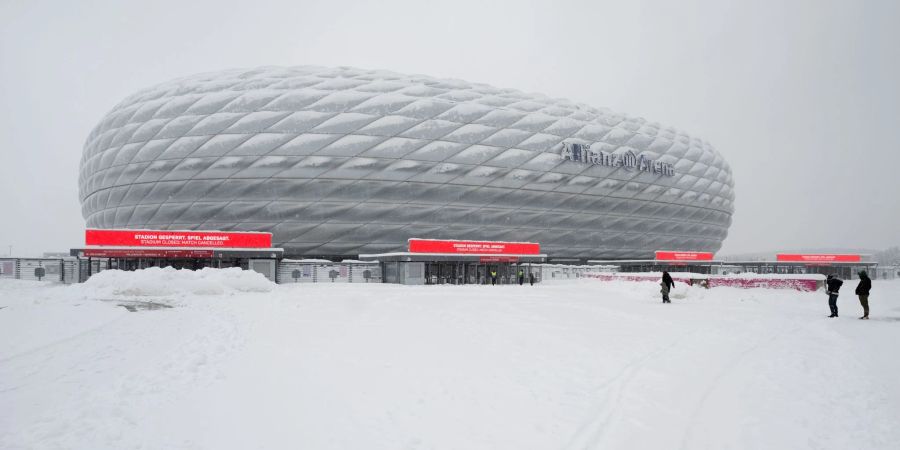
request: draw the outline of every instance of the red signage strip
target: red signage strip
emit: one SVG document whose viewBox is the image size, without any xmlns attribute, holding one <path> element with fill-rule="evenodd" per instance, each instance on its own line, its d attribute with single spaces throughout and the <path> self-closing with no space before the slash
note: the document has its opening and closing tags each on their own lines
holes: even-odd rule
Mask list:
<svg viewBox="0 0 900 450">
<path fill-rule="evenodd" d="M 251 232 L 185 231 L 153 230 L 119 230 L 87 229 L 85 233 L 85 243 L 89 246 L 148 247 L 211 247 L 234 248 L 270 248 L 272 244 L 271 239 L 271 233 Z"/>
<path fill-rule="evenodd" d="M 672 261 L 712 261 L 714 254 L 711 252 L 701 252 L 679 251 L 655 251 L 655 260 Z"/>
<path fill-rule="evenodd" d="M 409 252 L 414 253 L 433 253 L 456 254 L 494 254 L 517 255 L 536 255 L 540 254 L 540 246 L 538 243 L 516 242 L 476 241 L 438 240 L 424 239 L 409 239 Z"/>
<path fill-rule="evenodd" d="M 163 258 L 210 258 L 214 255 L 212 250 L 168 250 L 156 249 L 152 250 L 134 249 L 86 249 L 82 251 L 84 257 L 119 258 L 152 258 L 156 257 Z"/>
<path fill-rule="evenodd" d="M 861 255 L 857 254 L 776 254 L 776 260 L 782 262 L 801 262 L 818 263 L 841 262 L 861 262 Z"/>
</svg>

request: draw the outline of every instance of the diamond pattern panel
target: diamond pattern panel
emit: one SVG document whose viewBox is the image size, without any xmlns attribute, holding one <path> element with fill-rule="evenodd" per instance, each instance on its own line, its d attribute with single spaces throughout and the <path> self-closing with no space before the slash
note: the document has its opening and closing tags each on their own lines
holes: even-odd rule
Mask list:
<svg viewBox="0 0 900 450">
<path fill-rule="evenodd" d="M 550 256 L 593 258 L 645 258 L 658 249 L 717 251 L 726 237 L 734 207 L 733 175 L 727 163 L 707 142 L 659 124 L 566 100 L 462 81 L 343 67 L 333 68 L 302 66 L 229 70 L 180 78 L 136 93 L 112 109 L 88 135 L 80 164 L 79 189 L 83 214 L 89 227 L 254 230 L 274 232 L 274 243 L 293 255 L 341 255 L 404 250 L 409 237 L 521 240 L 539 241 Z M 607 152 L 631 151 L 672 164 L 677 172 L 671 177 L 562 160 L 558 150 L 563 140 L 595 145 Z"/>
</svg>

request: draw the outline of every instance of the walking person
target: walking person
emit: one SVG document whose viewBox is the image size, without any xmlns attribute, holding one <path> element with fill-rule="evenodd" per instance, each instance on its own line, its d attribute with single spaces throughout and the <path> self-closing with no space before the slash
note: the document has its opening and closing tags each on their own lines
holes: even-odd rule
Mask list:
<svg viewBox="0 0 900 450">
<path fill-rule="evenodd" d="M 837 304 L 838 292 L 843 282 L 843 281 L 833 275 L 828 275 L 826 279 L 826 287 L 829 298 L 829 307 L 831 311 L 829 318 L 834 318 L 838 317 L 838 309 Z"/>
<path fill-rule="evenodd" d="M 529 281 L 531 286 L 533 286 L 534 285 L 535 277 L 533 272 L 529 272 Z"/>
<path fill-rule="evenodd" d="M 520 268 L 518 272 L 518 283 L 521 287 L 524 283 L 524 277 L 525 279 L 524 271 Z"/>
<path fill-rule="evenodd" d="M 497 276 L 497 272 L 494 270 L 493 269 L 490 273 L 491 279 L 491 283 L 492 285 L 496 285 Z"/>
<path fill-rule="evenodd" d="M 865 270 L 862 270 L 858 272 L 860 280 L 856 288 L 855 293 L 859 298 L 860 303 L 863 308 L 863 316 L 859 319 L 865 320 L 869 320 L 869 310 L 868 299 L 871 288 L 871 280 Z"/>
<path fill-rule="evenodd" d="M 662 279 L 660 284 L 661 288 L 662 299 L 663 303 L 671 303 L 669 298 L 669 294 L 671 290 L 674 286 L 674 281 L 667 271 L 664 271 L 662 275 Z"/>
</svg>

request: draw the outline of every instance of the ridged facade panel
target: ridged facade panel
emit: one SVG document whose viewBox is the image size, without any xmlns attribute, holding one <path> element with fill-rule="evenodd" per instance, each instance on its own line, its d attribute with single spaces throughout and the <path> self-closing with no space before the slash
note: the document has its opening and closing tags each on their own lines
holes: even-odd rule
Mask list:
<svg viewBox="0 0 900 450">
<path fill-rule="evenodd" d="M 732 172 L 721 156 L 706 142 L 672 128 L 561 99 L 461 81 L 349 68 L 300 67 L 232 70 L 181 78 L 140 92 L 124 100 L 102 119 L 88 137 L 81 162 L 79 183 L 83 214 L 89 227 L 272 231 L 275 244 L 291 255 L 351 255 L 405 250 L 408 237 L 539 242 L 550 256 L 589 258 L 643 258 L 660 249 L 718 251 L 731 223 L 734 198 Z M 671 166 L 672 175 L 566 160 L 561 155 L 564 147 L 574 144 L 620 156 L 629 152 Z"/>
</svg>

